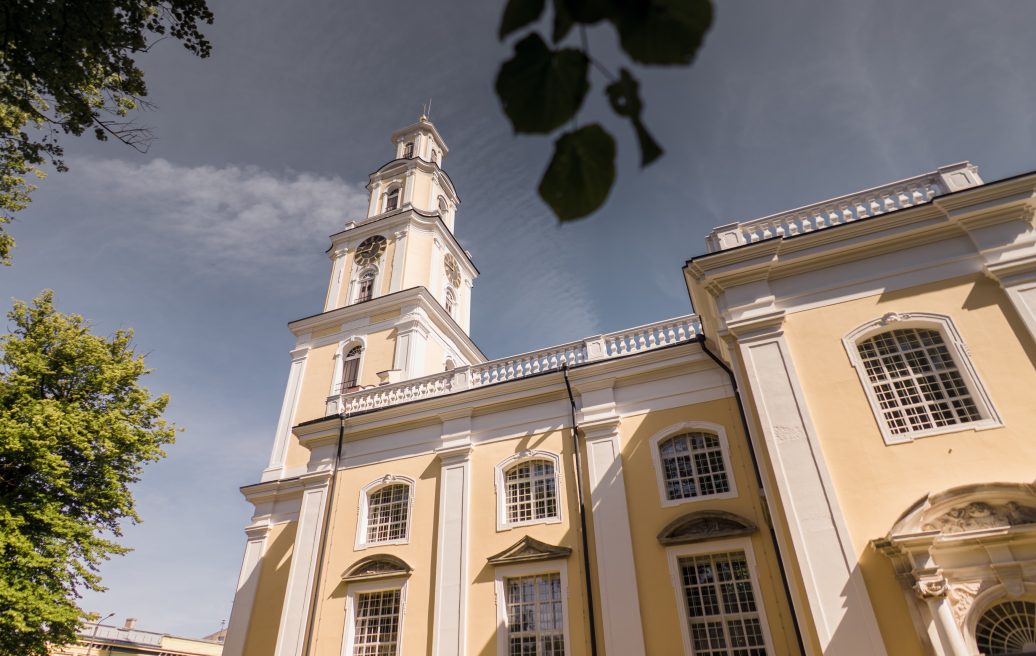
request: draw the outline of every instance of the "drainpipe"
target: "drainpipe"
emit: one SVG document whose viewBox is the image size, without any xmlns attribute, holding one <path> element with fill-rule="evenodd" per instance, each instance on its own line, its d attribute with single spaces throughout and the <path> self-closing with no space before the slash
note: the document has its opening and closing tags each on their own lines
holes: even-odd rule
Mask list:
<svg viewBox="0 0 1036 656">
<path fill-rule="evenodd" d="M 733 389 L 747 446 L 751 459 L 760 495 L 765 499 L 765 495 L 763 491 L 763 480 L 756 453 L 750 435 L 750 429 L 741 393 L 733 370 L 714 353 L 707 346 L 705 333 L 700 332 L 697 337 L 698 342 L 705 353 L 719 366 L 725 371 L 728 376 Z M 791 612 L 791 617 L 800 653 L 806 654 L 801 632 L 792 597 L 783 556 L 777 538 L 772 519 L 767 517 L 767 526 L 769 530 L 771 540 L 776 549 L 777 561 L 783 587 Z"/>
<path fill-rule="evenodd" d="M 325 513 L 322 524 L 321 542 L 318 551 L 316 569 L 314 576 L 305 637 L 302 656 L 309 656 L 315 627 L 316 610 L 326 549 L 330 538 L 329 531 L 331 518 L 333 514 L 334 495 L 338 469 L 341 457 L 343 445 L 346 414 L 339 414 L 340 424 L 336 451 L 330 479 Z"/>
<path fill-rule="evenodd" d="M 575 412 L 576 408 L 568 375 L 568 364 L 563 362 L 562 371 L 570 403 L 573 448 L 575 457 L 576 488 L 580 514 L 581 538 L 584 578 L 587 599 L 589 611 L 588 618 L 591 656 L 597 656 L 597 644 L 594 602 L 590 567 L 589 546 L 587 534 L 586 509 L 583 487 L 579 433 Z"/>
</svg>

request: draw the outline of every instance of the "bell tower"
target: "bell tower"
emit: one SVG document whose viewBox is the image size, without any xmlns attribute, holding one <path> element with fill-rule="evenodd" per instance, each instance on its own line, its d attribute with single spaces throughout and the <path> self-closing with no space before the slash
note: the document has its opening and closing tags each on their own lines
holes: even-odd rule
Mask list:
<svg viewBox="0 0 1036 656">
<path fill-rule="evenodd" d="M 322 316 L 340 318 L 341 341 L 335 375 L 337 387 L 345 394 L 441 372 L 448 369 L 485 360 L 469 337 L 471 293 L 478 271 L 454 235 L 454 221 L 459 198 L 443 166 L 448 150 L 443 138 L 424 115 L 416 123 L 392 133 L 393 158 L 370 175 L 367 188 L 370 193 L 366 217 L 346 222 L 345 229 L 331 236 L 331 275 Z"/>
</svg>

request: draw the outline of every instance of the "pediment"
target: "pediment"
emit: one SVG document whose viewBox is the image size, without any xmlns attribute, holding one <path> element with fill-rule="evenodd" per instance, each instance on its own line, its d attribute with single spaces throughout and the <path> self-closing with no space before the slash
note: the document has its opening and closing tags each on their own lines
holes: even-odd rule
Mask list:
<svg viewBox="0 0 1036 656">
<path fill-rule="evenodd" d="M 721 511 L 707 510 L 694 512 L 683 516 L 668 524 L 657 536 L 658 541 L 664 545 L 673 545 L 693 543 L 721 538 L 746 535 L 755 532 L 756 526 L 748 520 L 735 514 Z"/>
<path fill-rule="evenodd" d="M 503 551 L 488 558 L 488 562 L 493 565 L 500 565 L 566 558 L 571 554 L 572 548 L 550 545 L 534 539 L 528 536 L 524 536 L 516 543 Z"/>
<path fill-rule="evenodd" d="M 939 493 L 928 495 L 917 502 L 901 516 L 889 533 L 890 537 L 924 533 L 958 534 L 976 531 L 985 531 L 1032 524 L 1036 529 L 1036 488 L 1031 484 L 1003 483 L 989 483 L 956 487 Z"/>
<path fill-rule="evenodd" d="M 409 576 L 412 571 L 411 567 L 397 557 L 385 554 L 380 554 L 367 557 L 359 561 L 347 570 L 342 576 L 342 581 L 356 581 L 389 578 Z"/>
</svg>

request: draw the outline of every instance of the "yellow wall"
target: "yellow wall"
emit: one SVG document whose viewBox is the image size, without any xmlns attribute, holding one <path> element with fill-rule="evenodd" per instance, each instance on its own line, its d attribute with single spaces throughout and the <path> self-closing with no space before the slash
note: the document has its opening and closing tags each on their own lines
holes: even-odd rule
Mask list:
<svg viewBox="0 0 1036 656">
<path fill-rule="evenodd" d="M 1036 443 L 1029 428 L 1036 423 L 1034 352 L 1030 337 L 999 286 L 982 276 L 969 276 L 788 315 L 785 333 L 854 546 L 861 559 L 862 568 L 885 639 L 893 653 L 920 653 L 904 600 L 887 561 L 867 548 L 870 540 L 884 536 L 899 516 L 912 504 L 926 494 L 965 484 L 999 481 L 1031 482 L 1036 461 Z M 842 335 L 889 312 L 928 312 L 950 316 L 970 351 L 972 360 L 1005 426 L 980 432 L 967 428 L 892 446 L 885 445 L 861 382 L 842 345 Z"/>
<path fill-rule="evenodd" d="M 274 650 L 288 578 L 293 544 L 297 526 L 297 521 L 272 527 L 268 535 L 266 549 L 260 562 L 261 566 L 256 594 L 243 653 L 249 656 L 272 656 Z"/>
</svg>

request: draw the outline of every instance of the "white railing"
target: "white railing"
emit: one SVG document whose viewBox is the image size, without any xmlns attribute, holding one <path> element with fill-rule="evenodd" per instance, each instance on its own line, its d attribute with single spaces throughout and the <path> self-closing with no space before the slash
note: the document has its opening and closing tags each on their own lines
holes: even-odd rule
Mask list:
<svg viewBox="0 0 1036 656">
<path fill-rule="evenodd" d="M 696 315 L 687 315 L 682 317 L 640 326 L 622 331 L 592 337 L 579 341 L 486 362 L 424 377 L 341 395 L 337 399 L 337 404 L 329 404 L 328 413 L 341 412 L 352 414 L 522 378 L 545 372 L 559 370 L 565 365 L 571 366 L 629 355 L 694 340 L 700 333 L 700 323 Z"/>
<path fill-rule="evenodd" d="M 983 184 L 976 167 L 968 162 L 941 167 L 933 172 L 753 220 L 729 224 L 715 228 L 706 239 L 709 253 L 769 239 L 793 236 L 863 219 L 929 202 L 937 196 Z"/>
</svg>

